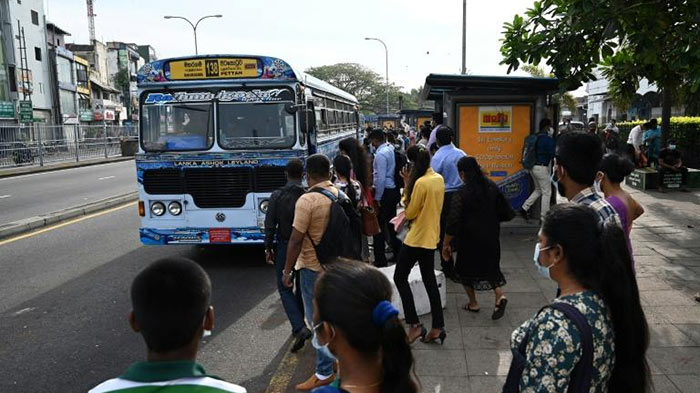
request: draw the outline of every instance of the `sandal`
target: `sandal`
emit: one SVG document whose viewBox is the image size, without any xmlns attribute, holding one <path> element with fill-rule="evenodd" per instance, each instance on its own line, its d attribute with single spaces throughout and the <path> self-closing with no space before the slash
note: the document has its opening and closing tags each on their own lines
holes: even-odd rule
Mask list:
<svg viewBox="0 0 700 393">
<path fill-rule="evenodd" d="M 417 325 L 410 326 L 409 333 L 411 329 L 416 328 L 420 328 L 420 334 L 414 337 L 410 337 L 407 333 L 407 337 L 409 345 L 412 344 L 419 339 L 419 338 L 424 339 L 427 333 L 427 329 L 421 324 Z"/>
<path fill-rule="evenodd" d="M 480 311 L 480 308 L 471 308 L 470 304 L 468 303 L 462 307 L 462 309 L 470 312 L 477 313 Z"/>
<path fill-rule="evenodd" d="M 497 320 L 503 317 L 508 301 L 508 300 L 505 296 L 501 296 L 503 297 L 499 298 L 498 302 L 492 315 L 492 320 Z"/>
</svg>

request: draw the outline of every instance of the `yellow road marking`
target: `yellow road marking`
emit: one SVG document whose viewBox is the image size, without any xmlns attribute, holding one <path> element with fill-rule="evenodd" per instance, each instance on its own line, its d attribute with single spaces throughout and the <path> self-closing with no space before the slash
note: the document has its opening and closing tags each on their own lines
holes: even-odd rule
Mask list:
<svg viewBox="0 0 700 393">
<path fill-rule="evenodd" d="M 104 215 L 132 206 L 136 205 L 136 201 L 105 210 L 80 217 L 58 224 L 35 231 L 24 234 L 11 238 L 3 240 L 0 240 L 0 246 L 1 246 L 44 233 L 64 227 L 86 220 Z"/>
<path fill-rule="evenodd" d="M 277 369 L 271 379 L 265 393 L 282 393 L 286 391 L 294 373 L 298 360 L 298 355 L 290 352 L 291 344 L 286 350 L 286 352 L 281 361 Z"/>
</svg>

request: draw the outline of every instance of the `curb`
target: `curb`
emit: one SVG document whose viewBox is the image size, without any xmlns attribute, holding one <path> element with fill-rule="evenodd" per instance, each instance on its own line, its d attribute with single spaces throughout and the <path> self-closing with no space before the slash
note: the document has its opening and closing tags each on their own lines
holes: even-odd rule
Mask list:
<svg viewBox="0 0 700 393">
<path fill-rule="evenodd" d="M 17 221 L 8 223 L 0 226 L 0 239 L 4 239 L 18 235 L 51 225 L 57 224 L 70 219 L 86 215 L 137 200 L 139 195 L 136 191 L 132 193 L 124 194 L 100 200 L 83 205 L 62 210 L 44 215 L 32 217 Z"/>
<path fill-rule="evenodd" d="M 23 167 L 8 169 L 0 169 L 0 179 L 26 175 L 30 174 L 48 172 L 60 170 L 84 167 L 134 160 L 134 156 L 129 156 L 127 157 L 118 157 L 107 159 L 93 159 L 86 161 L 64 163 L 52 164 L 41 167 L 40 166 L 32 167 Z"/>
</svg>

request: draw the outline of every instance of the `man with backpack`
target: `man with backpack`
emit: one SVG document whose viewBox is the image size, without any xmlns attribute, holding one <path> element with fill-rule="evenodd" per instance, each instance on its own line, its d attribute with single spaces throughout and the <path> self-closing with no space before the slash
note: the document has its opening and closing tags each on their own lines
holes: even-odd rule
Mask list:
<svg viewBox="0 0 700 393">
<path fill-rule="evenodd" d="M 317 276 L 322 270 L 322 265 L 332 261 L 339 257 L 359 258 L 359 236 L 355 240 L 354 231 L 359 232 L 358 220 L 352 212 L 354 208 L 348 198 L 331 183 L 330 160 L 324 154 L 315 154 L 306 159 L 306 173 L 309 190 L 296 201 L 292 233 L 289 240 L 283 274 L 283 282 L 286 287 L 292 287 L 292 268 L 298 271 L 305 315 L 308 323 L 313 324 L 313 305 L 314 287 Z M 296 386 L 297 390 L 308 391 L 332 383 L 335 379 L 333 368 L 334 360 L 321 350 L 316 350 L 316 372 L 306 381 Z"/>
<path fill-rule="evenodd" d="M 540 214 L 542 219 L 550 208 L 551 189 L 550 176 L 551 178 L 550 165 L 555 153 L 555 143 L 553 138 L 548 133 L 552 126 L 551 119 L 544 118 L 540 122 L 539 132 L 528 136 L 525 140 L 525 145 L 523 151 L 523 167 L 529 171 L 534 181 L 535 189 L 520 209 L 520 214 L 528 221 L 530 217 L 529 209 L 541 196 L 541 210 Z"/>
<path fill-rule="evenodd" d="M 374 236 L 374 264 L 378 267 L 387 267 L 387 260 L 385 254 L 385 242 L 387 238 L 393 250 L 393 261 L 397 257 L 401 242 L 397 239 L 393 225 L 388 222 L 397 215 L 397 206 L 400 201 L 400 189 L 403 185 L 401 176 L 397 175 L 406 162 L 405 156 L 395 150 L 391 143 L 387 143 L 385 133 L 379 129 L 375 129 L 370 135 L 370 141 L 376 150 L 373 165 L 374 201 L 378 204 L 380 233 Z"/>
</svg>

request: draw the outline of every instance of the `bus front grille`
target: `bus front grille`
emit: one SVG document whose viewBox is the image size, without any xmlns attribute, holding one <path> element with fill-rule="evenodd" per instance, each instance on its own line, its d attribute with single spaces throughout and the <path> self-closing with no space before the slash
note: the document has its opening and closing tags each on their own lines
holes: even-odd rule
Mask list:
<svg viewBox="0 0 700 393">
<path fill-rule="evenodd" d="M 285 185 L 286 179 L 283 166 L 268 166 L 253 168 L 199 168 L 173 169 L 156 169 L 144 171 L 143 182 L 145 192 L 152 195 L 189 194 L 193 197 L 196 206 L 202 208 L 238 208 L 244 206 L 247 194 L 251 192 L 271 192 Z"/>
</svg>

